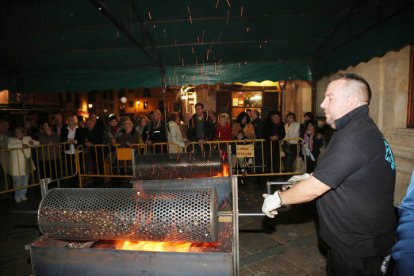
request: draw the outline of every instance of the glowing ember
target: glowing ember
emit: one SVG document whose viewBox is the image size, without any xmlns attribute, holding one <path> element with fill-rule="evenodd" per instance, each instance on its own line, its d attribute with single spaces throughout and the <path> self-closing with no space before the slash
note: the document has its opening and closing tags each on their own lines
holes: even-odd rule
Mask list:
<svg viewBox="0 0 414 276">
<path fill-rule="evenodd" d="M 117 241 L 115 244 L 115 248 L 119 250 L 129 250 L 140 251 L 173 252 L 202 252 L 204 248 L 209 248 L 216 247 L 216 243 L 203 243 L 181 242 L 165 242 L 143 241 Z"/>
</svg>

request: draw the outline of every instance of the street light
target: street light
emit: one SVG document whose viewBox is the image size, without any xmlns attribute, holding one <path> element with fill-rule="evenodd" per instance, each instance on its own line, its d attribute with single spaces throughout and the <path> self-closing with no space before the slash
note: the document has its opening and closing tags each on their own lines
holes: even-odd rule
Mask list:
<svg viewBox="0 0 414 276">
<path fill-rule="evenodd" d="M 127 98 L 123 96 L 123 97 L 120 98 L 121 103 L 119 109 L 120 107 L 120 114 L 123 115 L 124 115 L 125 109 L 125 105 L 127 101 Z"/>
</svg>

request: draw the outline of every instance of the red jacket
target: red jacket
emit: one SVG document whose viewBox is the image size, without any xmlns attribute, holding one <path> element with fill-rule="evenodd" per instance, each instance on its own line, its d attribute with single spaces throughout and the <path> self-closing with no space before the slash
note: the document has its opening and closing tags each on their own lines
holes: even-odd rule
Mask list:
<svg viewBox="0 0 414 276">
<path fill-rule="evenodd" d="M 228 140 L 232 140 L 233 138 L 232 131 L 232 127 L 229 125 L 224 126 L 218 125 L 217 128 L 216 132 L 216 136 L 215 139 L 218 140 L 223 141 Z"/>
</svg>

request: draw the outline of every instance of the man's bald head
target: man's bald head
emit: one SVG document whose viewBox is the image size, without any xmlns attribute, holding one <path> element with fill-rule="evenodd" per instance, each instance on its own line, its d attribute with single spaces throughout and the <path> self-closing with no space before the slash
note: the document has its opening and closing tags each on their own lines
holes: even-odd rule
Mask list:
<svg viewBox="0 0 414 276">
<path fill-rule="evenodd" d="M 338 80 L 345 80 L 345 85 L 343 86 L 344 92 L 344 96 L 347 97 L 354 95 L 358 98 L 361 104 L 370 104 L 371 96 L 371 90 L 369 85 L 367 81 L 359 75 L 351 73 L 339 73 L 334 75 L 330 82 Z"/>
</svg>

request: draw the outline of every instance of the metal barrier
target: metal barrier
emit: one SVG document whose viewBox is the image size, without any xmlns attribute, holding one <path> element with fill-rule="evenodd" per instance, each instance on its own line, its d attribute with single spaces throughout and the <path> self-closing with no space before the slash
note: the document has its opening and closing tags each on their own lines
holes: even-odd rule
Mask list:
<svg viewBox="0 0 414 276">
<path fill-rule="evenodd" d="M 156 143 L 150 146 L 146 144 L 134 144 L 129 147 L 122 147 L 119 145 L 95 145 L 90 147 L 80 146 L 77 151 L 79 163 L 79 180 L 82 184 L 82 177 L 104 177 L 129 178 L 133 176 L 132 167 L 134 156 L 153 154 L 172 152 L 210 152 L 219 151 L 225 161 L 228 154 L 232 154 L 232 162 L 231 167 L 233 171 L 233 175 L 246 176 L 271 176 L 300 174 L 304 173 L 306 166 L 306 157 L 303 162 L 300 156 L 301 148 L 301 139 L 297 138 L 295 139 L 285 139 L 281 141 L 271 142 L 262 139 L 248 140 L 210 141 L 204 143 L 192 142 L 188 143 L 184 149 L 173 143 Z M 294 144 L 296 148 L 292 163 L 297 163 L 290 172 L 284 169 L 284 154 L 281 146 L 286 142 Z M 230 145 L 231 151 L 227 150 Z M 301 161 L 305 164 L 300 166 Z"/>
<path fill-rule="evenodd" d="M 269 176 L 288 175 L 301 174 L 305 172 L 306 168 L 306 158 L 304 158 L 304 166 L 298 166 L 302 160 L 300 156 L 301 143 L 302 139 L 297 138 L 295 139 L 285 139 L 281 141 L 270 142 L 263 139 L 216 141 L 208 141 L 204 143 L 192 142 L 186 145 L 186 151 L 212 151 L 219 150 L 224 158 L 225 158 L 227 154 L 232 154 L 233 165 L 231 164 L 233 175 L 242 176 Z M 296 148 L 294 161 L 296 162 L 295 170 L 289 171 L 285 171 L 283 166 L 285 154 L 283 152 L 282 147 L 283 143 L 288 142 L 296 141 Z M 227 153 L 229 146 L 231 149 L 231 153 Z"/>
<path fill-rule="evenodd" d="M 244 176 L 278 176 L 286 175 L 301 174 L 305 172 L 306 164 L 306 157 L 303 166 L 298 165 L 302 160 L 300 156 L 301 148 L 301 139 L 296 139 L 287 139 L 275 142 L 269 142 L 263 139 L 247 140 L 209 141 L 204 143 L 192 142 L 188 143 L 184 149 L 173 143 L 156 143 L 152 145 L 142 144 L 132 144 L 131 147 L 122 147 L 119 145 L 95 145 L 90 147 L 80 146 L 77 151 L 79 163 L 79 182 L 82 183 L 82 177 L 100 177 L 131 178 L 133 174 L 132 168 L 134 156 L 154 154 L 172 152 L 210 152 L 219 151 L 224 160 L 231 153 L 233 161 L 231 165 L 233 175 Z M 282 148 L 283 143 L 289 142 L 293 145 L 292 140 L 296 142 L 296 147 L 295 154 L 293 158 L 296 163 L 295 170 L 289 171 L 284 170 L 284 156 Z"/>
<path fill-rule="evenodd" d="M 83 177 L 120 178 L 133 178 L 133 173 L 132 169 L 134 156 L 162 153 L 173 152 L 192 152 L 196 151 L 207 152 L 219 151 L 224 160 L 228 154 L 232 155 L 232 164 L 228 164 L 232 169 L 233 175 L 242 176 L 272 176 L 300 174 L 305 173 L 306 163 L 305 157 L 303 166 L 296 165 L 294 171 L 285 171 L 283 167 L 283 143 L 293 140 L 297 140 L 295 155 L 296 164 L 302 162 L 300 155 L 301 139 L 287 139 L 277 142 L 271 142 L 261 139 L 249 140 L 209 141 L 204 143 L 190 142 L 184 149 L 173 143 L 156 143 L 152 145 L 142 144 L 134 144 L 127 148 L 116 145 L 95 145 L 88 147 L 81 145 L 75 149 L 73 145 L 65 143 L 49 145 L 41 145 L 30 148 L 31 156 L 20 161 L 21 155 L 16 153 L 23 149 L 10 149 L 0 150 L 0 194 L 37 186 L 40 185 L 41 179 L 49 178 L 52 182 L 72 178 L 77 175 L 79 179 L 79 186 L 82 187 Z M 23 162 L 25 162 L 25 172 L 13 172 L 19 175 L 23 173 L 30 175 L 30 180 L 28 185 L 24 187 L 14 187 L 10 172 L 11 164 L 15 168 L 23 169 Z M 14 158 L 15 162 L 10 164 L 10 155 Z"/>
<path fill-rule="evenodd" d="M 179 152 L 180 147 L 174 143 L 170 142 L 168 143 L 155 143 L 151 145 L 143 144 L 132 144 L 131 147 L 122 147 L 118 144 L 112 145 L 108 145 L 102 144 L 89 147 L 83 146 L 79 146 L 77 149 L 77 157 L 79 169 L 79 185 L 83 187 L 83 178 L 86 177 L 122 178 L 129 178 L 133 177 L 132 165 L 134 156 L 146 155 L 150 154 L 165 153 L 170 151 Z"/>
<path fill-rule="evenodd" d="M 42 179 L 48 178 L 53 182 L 67 179 L 75 177 L 77 173 L 76 158 L 74 147 L 66 143 L 55 144 L 39 145 L 33 147 L 27 148 L 0 149 L 0 194 L 12 192 L 33 187 L 39 186 Z M 27 176 L 29 179 L 28 185 L 17 187 L 13 186 L 13 176 Z"/>
</svg>

